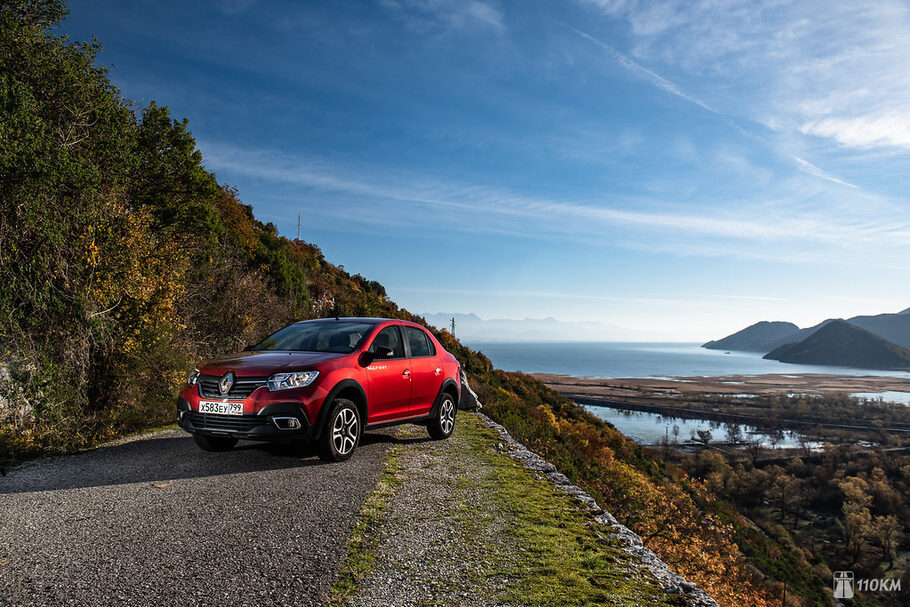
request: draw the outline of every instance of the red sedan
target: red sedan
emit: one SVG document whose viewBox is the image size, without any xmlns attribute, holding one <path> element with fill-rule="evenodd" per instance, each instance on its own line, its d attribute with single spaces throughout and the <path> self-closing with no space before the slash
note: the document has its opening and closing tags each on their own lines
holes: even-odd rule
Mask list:
<svg viewBox="0 0 910 607">
<path fill-rule="evenodd" d="M 180 427 L 193 434 L 198 446 L 209 451 L 230 450 L 239 439 L 259 441 L 316 441 L 321 459 L 338 462 L 351 457 L 365 429 L 405 423 L 426 425 L 431 438 L 444 439 L 452 434 L 460 391 L 460 364 L 423 326 L 405 321 L 370 318 L 335 318 L 300 322 L 289 325 L 242 352 L 202 363 L 190 376 L 176 403 Z"/>
</svg>

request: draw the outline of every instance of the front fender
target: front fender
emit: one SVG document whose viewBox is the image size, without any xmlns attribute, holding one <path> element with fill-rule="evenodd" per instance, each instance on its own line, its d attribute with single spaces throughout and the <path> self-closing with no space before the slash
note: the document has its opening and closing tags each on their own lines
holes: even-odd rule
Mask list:
<svg viewBox="0 0 910 607">
<path fill-rule="evenodd" d="M 365 427 L 368 413 L 368 402 L 365 389 L 357 380 L 351 379 L 345 379 L 338 382 L 329 392 L 323 401 L 315 423 L 315 427 L 314 434 L 315 438 L 319 438 L 324 427 L 324 423 L 332 403 L 338 396 L 342 392 L 349 389 L 356 390 L 360 398 L 359 406 L 361 414 L 363 427 Z"/>
</svg>

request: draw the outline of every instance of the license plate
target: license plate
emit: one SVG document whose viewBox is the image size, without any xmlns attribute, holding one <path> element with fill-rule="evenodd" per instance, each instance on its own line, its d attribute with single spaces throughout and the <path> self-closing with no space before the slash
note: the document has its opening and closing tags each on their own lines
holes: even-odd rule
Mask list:
<svg viewBox="0 0 910 607">
<path fill-rule="evenodd" d="M 204 401 L 199 401 L 199 413 L 226 415 L 243 415 L 243 402 Z"/>
</svg>

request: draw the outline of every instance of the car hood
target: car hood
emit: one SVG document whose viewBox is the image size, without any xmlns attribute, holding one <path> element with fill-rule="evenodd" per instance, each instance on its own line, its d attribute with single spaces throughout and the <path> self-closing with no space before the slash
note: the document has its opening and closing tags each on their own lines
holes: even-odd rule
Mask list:
<svg viewBox="0 0 910 607">
<path fill-rule="evenodd" d="M 348 355 L 333 353 L 285 351 L 251 351 L 238 353 L 206 361 L 199 365 L 200 372 L 204 374 L 221 375 L 232 370 L 238 377 L 266 377 L 277 372 L 300 370 Z"/>
</svg>

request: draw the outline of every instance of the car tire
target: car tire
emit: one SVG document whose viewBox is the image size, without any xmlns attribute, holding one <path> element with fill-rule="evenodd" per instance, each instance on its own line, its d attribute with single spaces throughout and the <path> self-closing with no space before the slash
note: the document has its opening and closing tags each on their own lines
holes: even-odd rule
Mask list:
<svg viewBox="0 0 910 607">
<path fill-rule="evenodd" d="M 359 443 L 362 432 L 362 423 L 360 411 L 353 401 L 342 398 L 338 398 L 332 402 L 321 437 L 318 442 L 318 455 L 323 461 L 334 462 L 345 461 L 351 457 Z"/>
<path fill-rule="evenodd" d="M 193 436 L 196 443 L 200 448 L 206 451 L 215 452 L 227 451 L 233 448 L 238 441 L 238 439 L 229 437 L 218 437 L 195 434 Z"/>
<path fill-rule="evenodd" d="M 427 426 L 428 431 L 431 438 L 437 440 L 442 440 L 448 438 L 454 430 L 454 426 L 457 409 L 454 397 L 447 392 L 443 392 L 440 396 L 438 405 L 436 408 L 436 414 L 434 418 Z"/>
</svg>

